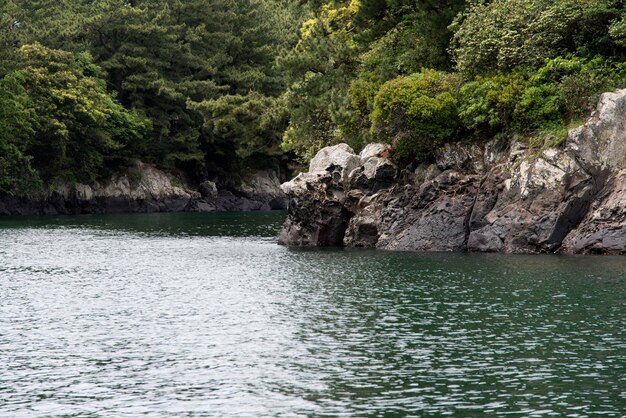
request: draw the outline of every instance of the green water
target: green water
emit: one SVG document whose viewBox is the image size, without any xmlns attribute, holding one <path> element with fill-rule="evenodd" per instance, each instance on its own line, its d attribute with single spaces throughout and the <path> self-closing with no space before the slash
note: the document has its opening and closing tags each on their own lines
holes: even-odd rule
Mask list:
<svg viewBox="0 0 626 418">
<path fill-rule="evenodd" d="M 626 257 L 587 257 L 393 253 L 368 250 L 294 249 L 277 246 L 274 241 L 285 213 L 235 214 L 169 214 L 0 219 L 0 416 L 387 416 L 624 416 L 626 409 Z"/>
</svg>

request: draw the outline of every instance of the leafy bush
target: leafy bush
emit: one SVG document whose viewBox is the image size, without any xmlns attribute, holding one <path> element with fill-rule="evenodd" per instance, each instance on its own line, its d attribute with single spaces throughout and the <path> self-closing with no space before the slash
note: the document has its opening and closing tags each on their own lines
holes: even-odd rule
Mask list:
<svg viewBox="0 0 626 418">
<path fill-rule="evenodd" d="M 612 0 L 495 0 L 491 2 L 474 2 L 466 13 L 459 15 L 452 27 L 455 32 L 451 49 L 459 71 L 475 75 L 498 71 L 511 70 L 517 66 L 540 67 L 544 61 L 570 52 L 585 51 L 592 54 L 612 49 L 608 35 L 610 23 L 620 15 L 613 6 L 616 2 Z"/>
<path fill-rule="evenodd" d="M 600 94 L 605 91 L 613 90 L 624 83 L 625 77 L 623 65 L 615 65 L 601 58 L 589 59 L 571 56 L 566 58 L 560 57 L 548 61 L 530 78 L 528 87 L 520 99 L 515 111 L 516 124 L 519 129 L 526 130 L 549 128 L 559 128 L 567 125 L 571 122 L 587 115 L 595 108 Z"/>
<path fill-rule="evenodd" d="M 460 90 L 459 116 L 463 127 L 468 131 L 486 136 L 517 131 L 536 139 L 540 132 L 545 132 L 547 136 L 557 136 L 564 132 L 566 126 L 590 113 L 595 106 L 601 93 L 623 85 L 626 79 L 623 65 L 613 64 L 602 58 L 589 59 L 573 56 L 567 56 L 545 61 L 544 66 L 533 72 L 519 69 L 490 76 L 478 76 L 472 81 L 465 84 Z"/>
<path fill-rule="evenodd" d="M 519 71 L 513 73 L 501 74 L 489 77 L 478 77 L 473 81 L 465 84 L 461 89 L 460 94 L 459 115 L 461 122 L 466 129 L 491 134 L 510 128 L 516 106 L 524 92 L 528 82 L 527 77 Z"/>
<path fill-rule="evenodd" d="M 558 89 L 563 99 L 564 105 L 564 117 L 567 122 L 581 117 L 591 112 L 595 107 L 601 93 L 605 91 L 609 91 L 624 85 L 626 78 L 624 64 L 615 64 L 600 57 L 591 60 L 573 56 L 565 58 L 560 57 L 549 61 L 537 72 L 536 79 L 540 82 L 555 82 L 559 84 Z"/>
<path fill-rule="evenodd" d="M 515 127 L 524 132 L 550 127 L 557 127 L 563 125 L 563 116 L 564 102 L 556 84 L 539 84 L 529 86 L 524 92 L 519 101 L 515 109 Z"/>
<path fill-rule="evenodd" d="M 458 95 L 460 80 L 456 76 L 432 70 L 425 70 L 420 73 L 394 79 L 382 85 L 374 100 L 374 109 L 371 115 L 373 135 L 379 140 L 393 143 L 395 159 L 406 162 L 428 159 L 439 146 L 455 137 L 459 129 L 458 116 Z"/>
</svg>

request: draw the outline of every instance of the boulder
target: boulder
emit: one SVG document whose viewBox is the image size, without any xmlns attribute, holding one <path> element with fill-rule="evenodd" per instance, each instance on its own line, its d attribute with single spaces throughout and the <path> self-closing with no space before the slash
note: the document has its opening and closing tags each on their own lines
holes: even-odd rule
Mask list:
<svg viewBox="0 0 626 418">
<path fill-rule="evenodd" d="M 279 243 L 286 245 L 313 246 L 342 246 L 344 234 L 351 215 L 344 205 L 346 197 L 342 177 L 337 177 L 336 173 L 341 172 L 344 168 L 332 164 L 327 172 L 302 173 L 292 180 L 282 185 L 282 190 L 288 197 L 288 218 L 280 234 Z"/>
<path fill-rule="evenodd" d="M 362 161 L 362 165 L 353 170 L 349 177 L 351 189 L 358 189 L 363 190 L 370 195 L 385 189 L 389 189 L 394 183 L 397 173 L 396 165 L 388 159 L 374 156 Z"/>
<path fill-rule="evenodd" d="M 217 187 L 215 183 L 211 181 L 206 181 L 202 183 L 199 186 L 198 190 L 203 198 L 213 199 L 217 197 L 218 195 L 218 191 Z"/>
<path fill-rule="evenodd" d="M 361 164 L 362 160 L 346 143 L 324 148 L 312 159 L 307 173 L 301 173 L 292 180 L 283 184 L 281 188 L 288 198 L 288 217 L 280 234 L 279 243 L 287 245 L 340 246 L 344 244 L 344 237 L 350 221 L 354 214 L 349 208 L 354 202 L 348 205 L 347 193 L 350 189 L 351 180 L 357 176 L 356 171 L 365 177 L 363 181 L 371 182 L 372 188 L 380 188 L 379 181 L 390 183 L 388 179 L 387 167 L 392 167 L 395 175 L 395 167 L 378 156 L 382 152 L 382 147 L 378 148 L 381 152 L 373 152 L 372 146 L 364 162 L 370 164 L 367 170 Z M 369 163 L 376 158 L 376 164 Z M 364 184 L 365 189 L 371 185 Z"/>
<path fill-rule="evenodd" d="M 331 173 L 335 181 L 347 183 L 349 174 L 360 165 L 361 160 L 347 144 L 338 144 L 338 145 L 326 147 L 320 150 L 311 161 L 309 167 L 309 173 Z"/>
<path fill-rule="evenodd" d="M 362 164 L 369 159 L 375 157 L 385 159 L 389 159 L 391 152 L 392 148 L 389 144 L 376 143 L 372 143 L 365 146 L 359 155 Z"/>
</svg>

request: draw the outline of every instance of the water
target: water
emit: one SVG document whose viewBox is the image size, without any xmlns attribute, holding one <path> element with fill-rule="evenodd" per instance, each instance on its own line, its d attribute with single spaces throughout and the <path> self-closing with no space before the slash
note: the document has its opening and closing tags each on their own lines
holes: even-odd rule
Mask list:
<svg viewBox="0 0 626 418">
<path fill-rule="evenodd" d="M 0 219 L 0 416 L 388 416 L 624 416 L 626 412 L 626 257 L 590 257 L 418 254 L 347 250 L 289 249 L 274 244 L 284 213 L 254 214 L 171 214 L 13 219 Z"/>
</svg>

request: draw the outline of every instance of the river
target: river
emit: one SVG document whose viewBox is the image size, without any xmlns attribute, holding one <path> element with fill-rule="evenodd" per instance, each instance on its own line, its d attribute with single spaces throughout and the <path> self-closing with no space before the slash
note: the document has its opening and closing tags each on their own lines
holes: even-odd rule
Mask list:
<svg viewBox="0 0 626 418">
<path fill-rule="evenodd" d="M 0 218 L 0 417 L 70 416 L 436 416 L 623 416 L 626 412 L 626 257 L 521 256 L 486 254 L 419 254 L 361 250 L 284 248 L 274 243 L 285 214 L 257 213 L 114 215 L 68 217 Z"/>
</svg>

